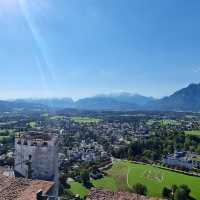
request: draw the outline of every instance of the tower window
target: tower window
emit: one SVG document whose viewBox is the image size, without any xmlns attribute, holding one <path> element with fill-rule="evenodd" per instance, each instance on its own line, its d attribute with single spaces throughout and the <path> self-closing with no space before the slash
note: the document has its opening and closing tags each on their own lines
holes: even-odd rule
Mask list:
<svg viewBox="0 0 200 200">
<path fill-rule="evenodd" d="M 43 142 L 43 146 L 48 146 L 48 142 Z"/>
</svg>

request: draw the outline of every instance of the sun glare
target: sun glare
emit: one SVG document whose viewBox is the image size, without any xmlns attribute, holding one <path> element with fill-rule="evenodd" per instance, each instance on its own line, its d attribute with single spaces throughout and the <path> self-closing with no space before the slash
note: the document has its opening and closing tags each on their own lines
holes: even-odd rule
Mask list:
<svg viewBox="0 0 200 200">
<path fill-rule="evenodd" d="M 18 0 L 0 0 L 0 5 L 9 6 L 13 6 L 17 4 L 18 2 Z"/>
<path fill-rule="evenodd" d="M 7 10 L 7 11 L 11 11 L 11 12 L 16 9 L 20 7 L 18 7 L 19 3 L 19 0 L 0 0 L 0 11 Z"/>
</svg>

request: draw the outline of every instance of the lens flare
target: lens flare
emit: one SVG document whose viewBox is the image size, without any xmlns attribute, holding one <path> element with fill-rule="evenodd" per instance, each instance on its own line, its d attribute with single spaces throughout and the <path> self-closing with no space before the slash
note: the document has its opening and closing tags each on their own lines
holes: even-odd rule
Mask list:
<svg viewBox="0 0 200 200">
<path fill-rule="evenodd" d="M 38 3 L 40 2 L 36 0 L 29 0 L 31 1 L 23 0 L 19 0 L 20 6 L 22 13 L 26 20 L 26 21 L 36 45 L 38 49 L 38 55 L 36 55 L 37 59 L 36 60 L 36 66 L 38 69 L 41 80 L 43 83 L 43 89 L 46 94 L 51 92 L 51 88 L 50 87 L 47 83 L 48 83 L 48 79 L 55 82 L 55 76 L 54 78 L 53 68 L 51 65 L 50 59 L 48 56 L 48 49 L 44 39 L 37 25 L 35 18 L 34 11 L 37 12 L 41 10 L 42 4 Z"/>
</svg>

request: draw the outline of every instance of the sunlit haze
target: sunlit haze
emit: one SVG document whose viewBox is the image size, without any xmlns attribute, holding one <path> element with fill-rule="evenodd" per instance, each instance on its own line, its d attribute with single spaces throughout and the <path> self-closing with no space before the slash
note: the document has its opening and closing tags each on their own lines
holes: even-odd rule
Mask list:
<svg viewBox="0 0 200 200">
<path fill-rule="evenodd" d="M 200 2 L 196 0 L 191 2 L 178 0 L 158 1 L 129 0 L 125 1 L 117 0 L 84 0 L 58 0 L 0 0 L 0 70 L 0 98 L 43 97 L 63 97 L 68 96 L 77 98 L 101 93 L 125 92 L 138 93 L 149 96 L 159 97 L 168 95 L 192 82 L 198 83 L 200 74 L 200 60 L 199 56 L 200 48 L 200 21 Z"/>
</svg>

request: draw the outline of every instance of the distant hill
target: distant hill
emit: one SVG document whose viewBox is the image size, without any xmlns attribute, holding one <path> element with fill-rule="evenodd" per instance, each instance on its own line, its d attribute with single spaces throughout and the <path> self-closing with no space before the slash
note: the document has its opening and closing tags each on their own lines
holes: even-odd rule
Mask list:
<svg viewBox="0 0 200 200">
<path fill-rule="evenodd" d="M 179 111 L 188 111 L 199 112 L 200 110 L 200 84 L 191 84 L 187 87 L 182 89 L 167 97 L 165 97 L 152 103 L 149 107 L 150 108 L 154 110 L 160 110 Z"/>
<path fill-rule="evenodd" d="M 0 111 L 3 112 L 1 111 L 5 111 L 9 110 L 10 106 L 10 104 L 8 102 L 4 101 L 0 101 Z"/>
<path fill-rule="evenodd" d="M 0 101 L 0 112 L 5 112 L 10 111 L 16 109 L 32 109 L 45 108 L 45 106 L 40 104 L 31 103 L 24 101 L 18 100 L 14 100 L 12 101 Z"/>
<path fill-rule="evenodd" d="M 155 100 L 151 97 L 147 97 L 140 95 L 135 95 L 127 93 L 119 93 L 121 94 L 104 95 L 86 98 L 81 99 L 76 102 L 75 103 L 75 107 L 80 109 L 97 110 L 137 110 L 141 108 L 145 105 L 150 103 L 154 101 Z"/>
<path fill-rule="evenodd" d="M 73 108 L 74 106 L 74 102 L 72 98 L 46 98 L 42 99 L 30 99 L 20 100 L 28 103 L 38 104 L 50 107 L 51 108 Z"/>
<path fill-rule="evenodd" d="M 140 95 L 136 94 L 124 93 L 105 95 L 100 95 L 92 97 L 84 98 L 77 100 L 79 101 L 74 101 L 70 98 L 64 98 L 30 99 L 25 99 L 9 101 L 0 101 L 0 111 L 5 111 L 14 109 L 29 108 L 56 108 L 54 109 L 72 108 L 86 110 L 112 110 L 117 111 L 140 110 L 146 110 L 169 111 L 185 111 L 200 112 L 200 84 L 191 84 L 187 87 L 182 89 L 167 97 L 160 99 L 155 99 L 151 97 L 147 97 Z"/>
</svg>

